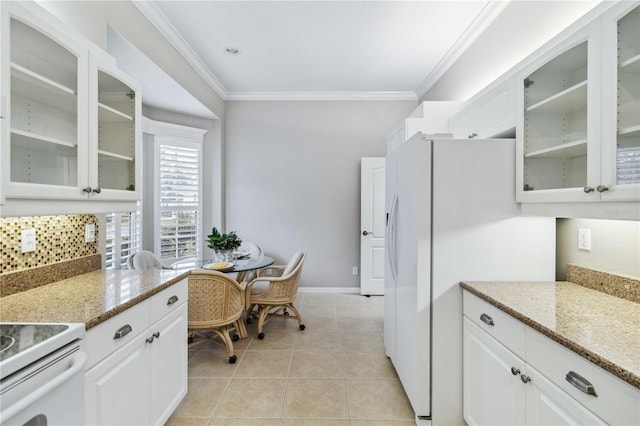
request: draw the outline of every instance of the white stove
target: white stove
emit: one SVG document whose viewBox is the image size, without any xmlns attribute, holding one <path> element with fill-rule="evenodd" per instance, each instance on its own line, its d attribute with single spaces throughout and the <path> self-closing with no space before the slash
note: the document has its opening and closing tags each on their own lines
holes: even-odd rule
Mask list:
<svg viewBox="0 0 640 426">
<path fill-rule="evenodd" d="M 47 424 L 84 424 L 84 403 L 77 403 L 84 400 L 84 384 L 83 373 L 86 356 L 83 350 L 82 340 L 85 334 L 85 324 L 0 323 L 0 425 Z"/>
</svg>

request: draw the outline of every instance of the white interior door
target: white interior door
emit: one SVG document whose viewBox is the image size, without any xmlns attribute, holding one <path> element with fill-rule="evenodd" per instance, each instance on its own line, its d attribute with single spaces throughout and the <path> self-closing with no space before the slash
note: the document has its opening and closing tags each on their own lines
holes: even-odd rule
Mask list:
<svg viewBox="0 0 640 426">
<path fill-rule="evenodd" d="M 360 264 L 361 268 L 360 281 L 361 295 L 384 295 L 384 274 L 385 264 L 384 253 L 385 231 L 385 158 L 371 157 L 363 157 L 361 161 L 361 228 L 360 232 L 361 248 Z"/>
</svg>

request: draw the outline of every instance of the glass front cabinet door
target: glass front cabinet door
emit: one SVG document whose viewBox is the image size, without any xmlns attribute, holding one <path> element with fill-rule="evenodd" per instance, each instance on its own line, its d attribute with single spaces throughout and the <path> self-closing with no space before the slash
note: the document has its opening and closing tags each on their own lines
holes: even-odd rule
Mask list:
<svg viewBox="0 0 640 426">
<path fill-rule="evenodd" d="M 4 131 L 2 135 L 2 175 L 7 198 L 77 198 L 84 197 L 79 187 L 87 178 L 84 166 L 88 153 L 87 137 L 88 116 L 85 104 L 87 97 L 87 62 L 88 52 L 85 47 L 72 38 L 60 33 L 52 26 L 33 17 L 12 3 L 5 3 L 2 8 L 2 83 L 7 105 Z"/>
<path fill-rule="evenodd" d="M 519 114 L 517 128 L 517 200 L 523 202 L 597 201 L 592 192 L 599 183 L 600 117 L 600 26 L 598 22 L 572 35 L 525 68 L 519 78 L 521 110 Z"/>
<path fill-rule="evenodd" d="M 92 171 L 88 190 L 98 199 L 138 200 L 140 196 L 141 172 L 141 146 L 139 142 L 141 138 L 141 97 L 137 83 L 116 68 L 109 57 L 100 57 L 94 54 L 90 58 L 91 69 L 90 122 L 92 123 L 90 161 Z"/>
<path fill-rule="evenodd" d="M 640 3 L 621 2 L 621 5 L 612 9 L 603 16 L 603 89 L 602 110 L 603 118 L 602 141 L 602 184 L 608 187 L 602 194 L 602 200 L 621 201 L 634 201 L 640 199 Z"/>
</svg>

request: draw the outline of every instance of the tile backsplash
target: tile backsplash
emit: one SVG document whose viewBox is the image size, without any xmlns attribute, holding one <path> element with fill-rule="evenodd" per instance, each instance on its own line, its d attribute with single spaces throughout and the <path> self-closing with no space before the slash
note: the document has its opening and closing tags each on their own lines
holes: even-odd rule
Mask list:
<svg viewBox="0 0 640 426">
<path fill-rule="evenodd" d="M 95 215 L 85 214 L 81 215 L 10 217 L 0 218 L 0 274 L 6 274 L 18 271 L 39 267 L 63 261 L 80 258 L 98 253 L 98 221 Z M 22 229 L 35 229 L 36 239 L 36 251 L 27 253 L 21 253 L 21 233 Z M 95 241 L 90 243 L 85 243 L 85 224 L 96 224 Z"/>
</svg>

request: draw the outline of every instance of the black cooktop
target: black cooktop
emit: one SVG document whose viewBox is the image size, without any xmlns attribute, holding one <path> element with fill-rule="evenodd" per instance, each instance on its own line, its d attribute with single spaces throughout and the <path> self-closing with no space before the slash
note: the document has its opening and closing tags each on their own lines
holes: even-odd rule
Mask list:
<svg viewBox="0 0 640 426">
<path fill-rule="evenodd" d="M 3 361 L 44 341 L 67 330 L 70 326 L 62 324 L 32 324 L 10 323 L 4 323 L 0 325 L 0 361 Z"/>
</svg>

